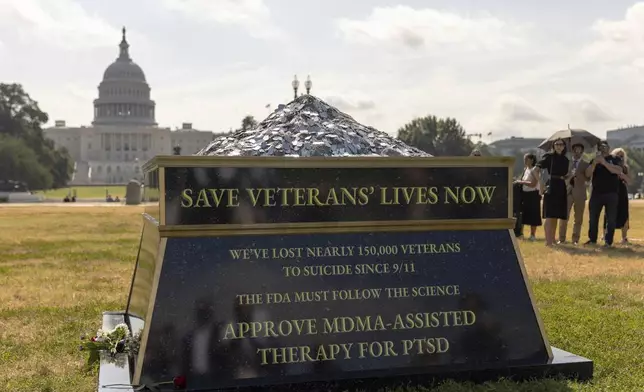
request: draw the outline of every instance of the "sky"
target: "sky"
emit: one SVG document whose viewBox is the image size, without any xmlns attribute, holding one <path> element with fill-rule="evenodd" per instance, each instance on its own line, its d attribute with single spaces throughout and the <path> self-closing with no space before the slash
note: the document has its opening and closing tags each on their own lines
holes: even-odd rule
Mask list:
<svg viewBox="0 0 644 392">
<path fill-rule="evenodd" d="M 173 128 L 190 121 L 195 128 L 220 132 L 239 127 L 242 118 L 249 114 L 261 121 L 270 113 L 266 106 L 287 103 L 293 98 L 291 84 L 294 74 L 303 82 L 309 74 L 313 83 L 311 93 L 354 117 L 357 121 L 395 135 L 398 129 L 413 118 L 428 115 L 457 118 L 470 134 L 482 134 L 484 143 L 511 136 L 544 137 L 567 126 L 586 129 L 603 138 L 608 130 L 644 122 L 644 2 L 621 0 L 523 0 L 370 0 L 109 0 L 0 0 L 0 82 L 20 82 L 52 120 L 64 120 L 71 126 L 90 125 L 93 114 L 92 103 L 105 68 L 117 58 L 122 26 L 127 28 L 131 57 L 141 66 L 152 89 L 159 125 Z"/>
</svg>

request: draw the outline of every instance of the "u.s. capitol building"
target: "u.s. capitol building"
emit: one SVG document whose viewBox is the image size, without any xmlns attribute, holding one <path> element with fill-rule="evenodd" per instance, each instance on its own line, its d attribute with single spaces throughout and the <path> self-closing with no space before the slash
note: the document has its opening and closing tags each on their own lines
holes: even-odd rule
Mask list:
<svg viewBox="0 0 644 392">
<path fill-rule="evenodd" d="M 151 90 L 146 80 L 144 72 L 130 57 L 128 42 L 123 28 L 123 36 L 119 46 L 119 57 L 105 70 L 102 82 L 98 86 L 99 96 L 94 101 L 94 119 L 91 126 L 69 127 L 61 120 L 56 121 L 54 127 L 45 129 L 46 136 L 53 141 L 57 147 L 65 147 L 75 162 L 75 173 L 71 183 L 75 185 L 92 184 L 123 184 L 134 178 L 141 179 L 141 165 L 156 155 L 172 155 L 176 146 L 180 148 L 181 155 L 190 155 L 197 152 L 211 141 L 215 135 L 213 132 L 193 129 L 191 123 L 184 123 L 179 130 L 173 131 L 169 128 L 158 127 L 155 117 L 155 103 L 151 98 Z"/>
</svg>

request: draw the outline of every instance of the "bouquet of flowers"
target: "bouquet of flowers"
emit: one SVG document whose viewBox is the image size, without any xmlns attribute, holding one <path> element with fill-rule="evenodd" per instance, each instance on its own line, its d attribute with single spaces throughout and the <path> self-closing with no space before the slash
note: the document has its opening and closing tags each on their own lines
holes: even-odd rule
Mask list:
<svg viewBox="0 0 644 392">
<path fill-rule="evenodd" d="M 100 352 L 104 352 L 109 354 L 111 358 L 115 359 L 118 354 L 126 354 L 129 356 L 137 356 L 140 345 L 140 332 L 132 334 L 126 324 L 121 323 L 111 330 L 107 330 L 99 329 L 95 336 L 88 338 L 85 336 L 81 336 L 81 344 L 79 348 L 81 351 L 85 351 L 89 353 L 87 365 L 91 367 L 100 361 Z"/>
</svg>

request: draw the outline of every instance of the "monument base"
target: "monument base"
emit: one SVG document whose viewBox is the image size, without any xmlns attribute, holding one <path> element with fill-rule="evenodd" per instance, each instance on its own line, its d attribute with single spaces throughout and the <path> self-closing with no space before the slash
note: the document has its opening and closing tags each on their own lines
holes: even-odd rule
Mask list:
<svg viewBox="0 0 644 392">
<path fill-rule="evenodd" d="M 552 347 L 553 359 L 547 363 L 472 371 L 468 370 L 417 375 L 377 378 L 348 379 L 331 383 L 289 384 L 275 385 L 264 387 L 231 388 L 237 391 L 253 391 L 276 392 L 301 390 L 327 392 L 337 390 L 371 390 L 399 385 L 430 385 L 446 380 L 465 381 L 478 383 L 503 379 L 518 381 L 547 378 L 561 378 L 585 381 L 592 379 L 593 373 L 593 362 L 586 358 Z M 98 392 L 134 392 L 134 388 L 129 389 L 123 387 L 132 383 L 131 370 L 131 364 L 125 359 L 126 366 L 117 366 L 103 357 L 100 365 Z M 103 316 L 103 328 L 110 329 L 125 321 L 125 313 L 117 312 L 105 312 Z"/>
<path fill-rule="evenodd" d="M 496 369 L 452 371 L 448 372 L 440 371 L 433 374 L 430 369 L 421 375 L 413 375 L 339 380 L 334 382 L 325 382 L 273 385 L 264 387 L 253 387 L 224 389 L 220 391 L 231 390 L 242 392 L 289 392 L 303 390 L 314 392 L 349 391 L 363 391 L 390 390 L 399 386 L 414 387 L 412 386 L 427 387 L 448 380 L 479 383 L 504 379 L 514 381 L 524 381 L 548 378 L 560 378 L 584 382 L 593 378 L 593 362 L 586 358 L 552 347 L 553 359 L 548 363 L 519 366 L 510 366 Z"/>
</svg>

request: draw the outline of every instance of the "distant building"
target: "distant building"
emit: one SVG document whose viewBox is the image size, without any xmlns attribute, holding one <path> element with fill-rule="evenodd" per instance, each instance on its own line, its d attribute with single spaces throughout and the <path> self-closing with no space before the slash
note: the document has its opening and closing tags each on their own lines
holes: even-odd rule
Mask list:
<svg viewBox="0 0 644 392">
<path fill-rule="evenodd" d="M 607 140 L 612 147 L 622 146 L 640 150 L 644 150 L 644 125 L 635 125 L 607 131 Z"/>
<path fill-rule="evenodd" d="M 99 95 L 94 101 L 94 119 L 92 126 L 68 127 L 64 120 L 57 120 L 54 127 L 45 129 L 46 136 L 53 141 L 57 147 L 65 147 L 75 162 L 75 173 L 72 181 L 72 185 L 95 184 L 125 184 L 131 179 L 138 179 L 142 178 L 141 165 L 156 155 L 172 155 L 175 147 L 181 147 L 181 155 L 192 155 L 204 147 L 217 135 L 210 131 L 201 131 L 193 128 L 191 123 L 184 123 L 180 129 L 173 131 L 169 128 L 158 127 L 155 118 L 156 106 L 150 95 L 151 89 L 146 80 L 143 70 L 131 59 L 124 29 L 118 58 L 108 66 L 98 87 Z"/>
<path fill-rule="evenodd" d="M 514 156 L 518 150 L 522 153 L 535 152 L 539 152 L 538 145 L 544 141 L 544 138 L 533 138 L 513 137 L 495 141 L 488 145 L 490 152 L 496 155 L 509 156 Z"/>
</svg>

